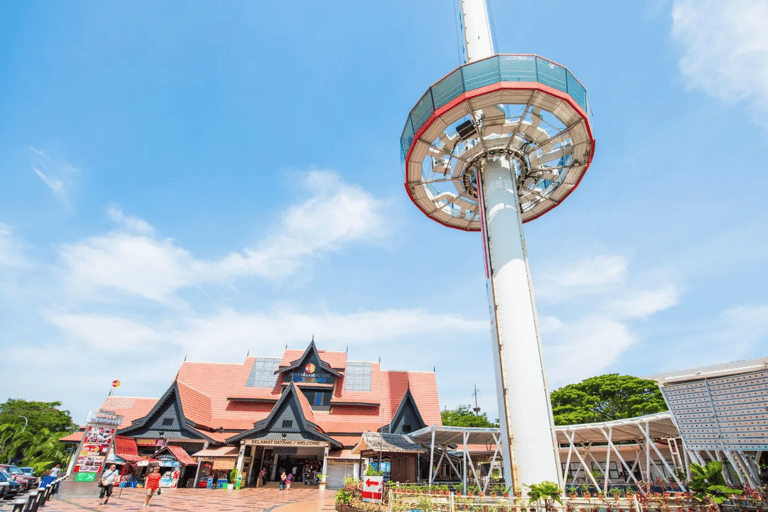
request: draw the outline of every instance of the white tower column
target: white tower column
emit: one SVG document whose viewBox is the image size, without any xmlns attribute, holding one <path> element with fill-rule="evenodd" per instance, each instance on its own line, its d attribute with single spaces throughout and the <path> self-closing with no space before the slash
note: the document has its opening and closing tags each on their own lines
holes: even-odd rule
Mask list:
<svg viewBox="0 0 768 512">
<path fill-rule="evenodd" d="M 507 485 L 528 485 L 546 480 L 560 484 L 559 461 L 546 377 L 544 370 L 533 292 L 531 284 L 518 200 L 514 163 L 506 158 L 492 157 L 484 161 L 479 182 L 482 212 L 492 336 L 504 464 L 504 475 Z"/>
<path fill-rule="evenodd" d="M 462 0 L 462 17 L 464 28 L 465 45 L 467 62 L 470 62 L 486 58 L 494 55 L 494 51 L 486 3 L 485 0 Z"/>
</svg>

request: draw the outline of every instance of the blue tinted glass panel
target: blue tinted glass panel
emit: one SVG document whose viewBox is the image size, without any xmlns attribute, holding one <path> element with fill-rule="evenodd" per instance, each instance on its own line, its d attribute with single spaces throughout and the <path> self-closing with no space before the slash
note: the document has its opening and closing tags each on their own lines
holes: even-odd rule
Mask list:
<svg viewBox="0 0 768 512">
<path fill-rule="evenodd" d="M 499 61 L 501 81 L 520 81 L 533 82 L 537 81 L 536 76 L 536 64 L 535 57 L 529 56 L 501 56 Z"/>
<path fill-rule="evenodd" d="M 461 70 L 457 70 L 452 73 L 433 86 L 432 91 L 435 106 L 436 110 L 443 106 L 463 93 L 464 89 Z"/>
<path fill-rule="evenodd" d="M 431 90 L 428 90 L 415 106 L 411 112 L 410 117 L 413 124 L 413 129 L 417 132 L 426 121 L 430 117 L 434 111 L 434 107 L 432 101 Z"/>
<path fill-rule="evenodd" d="M 472 90 L 500 82 L 499 66 L 498 57 L 494 57 L 466 65 L 462 69 L 466 91 Z"/>
<path fill-rule="evenodd" d="M 246 387 L 274 388 L 277 380 L 277 375 L 274 373 L 279 367 L 281 359 L 273 358 L 257 358 L 254 363 L 246 383 Z"/>
<path fill-rule="evenodd" d="M 406 124 L 401 137 L 401 160 L 404 160 L 406 156 L 412 142 L 415 131 L 414 132 L 413 128 L 410 117 L 406 120 Z"/>
<path fill-rule="evenodd" d="M 570 72 L 567 72 L 567 92 L 586 113 L 587 107 L 587 102 L 586 91 L 584 87 L 580 84 Z"/>
<path fill-rule="evenodd" d="M 537 58 L 537 65 L 538 81 L 543 84 L 554 88 L 567 93 L 566 75 L 566 71 L 564 68 L 540 58 Z"/>
</svg>

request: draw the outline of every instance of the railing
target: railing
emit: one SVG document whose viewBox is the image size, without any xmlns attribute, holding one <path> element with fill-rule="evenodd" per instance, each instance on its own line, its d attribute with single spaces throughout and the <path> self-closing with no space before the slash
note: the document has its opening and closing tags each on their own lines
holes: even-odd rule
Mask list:
<svg viewBox="0 0 768 512">
<path fill-rule="evenodd" d="M 463 65 L 430 87 L 410 112 L 401 136 L 401 159 L 404 160 L 413 141 L 414 136 L 435 111 L 466 92 L 501 82 L 537 82 L 566 93 L 587 113 L 588 101 L 586 90 L 567 68 L 546 59 L 533 55 L 519 55 L 501 54 Z"/>
<path fill-rule="evenodd" d="M 631 512 L 711 512 L 721 510 L 725 512 L 746 511 L 762 512 L 768 509 L 768 503 L 755 500 L 730 499 L 719 507 L 696 501 L 681 494 L 668 497 L 645 497 L 638 495 L 627 497 L 604 497 L 590 498 L 578 497 L 574 498 L 562 497 L 562 504 L 553 501 L 529 503 L 528 498 L 518 497 L 463 496 L 456 493 L 441 495 L 413 492 L 389 491 L 388 510 L 398 512 L 409 511 L 440 512 L 616 512 L 624 511 Z"/>
</svg>

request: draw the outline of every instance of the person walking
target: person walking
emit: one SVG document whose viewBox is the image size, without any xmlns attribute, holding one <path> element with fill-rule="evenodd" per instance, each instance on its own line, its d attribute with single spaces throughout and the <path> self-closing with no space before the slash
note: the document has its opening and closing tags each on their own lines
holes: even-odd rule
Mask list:
<svg viewBox="0 0 768 512">
<path fill-rule="evenodd" d="M 56 464 L 54 468 L 52 468 L 50 474 L 54 479 L 58 478 L 61 471 L 61 464 Z"/>
<path fill-rule="evenodd" d="M 119 473 L 116 468 L 116 464 L 112 464 L 109 469 L 102 473 L 100 482 L 101 484 L 101 489 L 99 495 L 99 506 L 107 503 L 112 494 L 113 486 Z"/>
<path fill-rule="evenodd" d="M 286 477 L 285 481 L 286 483 L 286 490 L 290 490 L 291 483 L 293 475 L 292 474 L 288 474 Z"/>
<path fill-rule="evenodd" d="M 147 489 L 145 499 L 145 503 L 142 507 L 149 507 L 149 503 L 151 498 L 155 492 L 159 489 L 159 483 L 162 476 L 159 472 L 159 467 L 155 466 L 152 471 L 152 472 L 148 474 L 145 480 L 145 488 Z"/>
<path fill-rule="evenodd" d="M 214 471 L 212 474 L 211 479 L 212 477 L 212 489 L 216 489 L 218 479 L 218 475 L 217 471 Z"/>
<path fill-rule="evenodd" d="M 280 480 L 281 478 L 280 490 L 284 490 L 286 484 L 287 478 L 285 470 L 281 470 Z"/>
</svg>

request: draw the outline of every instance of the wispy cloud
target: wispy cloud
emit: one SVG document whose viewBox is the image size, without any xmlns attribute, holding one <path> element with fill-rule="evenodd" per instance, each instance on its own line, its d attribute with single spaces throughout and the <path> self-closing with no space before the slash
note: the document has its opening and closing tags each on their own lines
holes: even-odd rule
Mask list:
<svg viewBox="0 0 768 512">
<path fill-rule="evenodd" d="M 543 294 L 536 290 L 542 306 L 539 310 L 554 312 L 541 317 L 540 322 L 548 377 L 553 388 L 609 371 L 638 340 L 637 323 L 655 314 L 673 307 L 679 303 L 681 294 L 678 286 L 662 276 L 649 275 L 647 271 L 633 269 L 629 259 L 615 255 L 597 255 L 572 260 L 566 263 L 551 263 L 556 269 L 545 272 Z"/>
<path fill-rule="evenodd" d="M 689 88 L 700 90 L 709 95 L 726 102 L 747 101 L 762 114 L 768 113 L 768 32 L 765 27 L 768 16 L 768 2 L 760 0 L 675 0 L 672 11 L 672 35 L 681 49 L 680 70 Z"/>
<path fill-rule="evenodd" d="M 613 288 L 625 281 L 628 274 L 628 262 L 626 258 L 618 255 L 596 255 L 591 257 L 558 265 L 544 273 L 535 282 L 536 296 L 550 301 L 557 302 L 572 300 L 581 296 L 600 293 Z"/>
<path fill-rule="evenodd" d="M 336 251 L 355 243 L 376 241 L 385 235 L 384 224 L 380 211 L 382 203 L 364 190 L 344 182 L 334 172 L 314 171 L 306 175 L 304 182 L 308 197 L 300 203 L 289 208 L 279 217 L 283 219 L 253 250 L 249 248 L 213 261 L 198 260 L 187 250 L 178 246 L 173 239 L 155 239 L 153 227 L 144 220 L 125 214 L 115 205 L 108 207 L 107 213 L 122 229 L 90 238 L 78 243 L 62 245 L 60 253 L 70 287 L 83 297 L 92 296 L 104 301 L 109 293 L 116 291 L 170 304 L 178 303 L 174 296 L 177 289 L 209 283 L 223 284 L 245 275 L 275 280 L 294 274 L 305 260 Z"/>
<path fill-rule="evenodd" d="M 7 224 L 0 222 L 0 267 L 25 267 L 29 265 L 29 260 L 24 256 L 21 242 L 13 235 L 11 227 Z"/>
<path fill-rule="evenodd" d="M 124 228 L 129 232 L 136 233 L 142 235 L 152 235 L 154 232 L 154 228 L 144 220 L 137 217 L 124 214 L 118 206 L 113 204 L 107 208 L 107 213 L 112 220 Z"/>
<path fill-rule="evenodd" d="M 70 207 L 70 197 L 71 189 L 74 185 L 79 175 L 80 171 L 65 160 L 61 158 L 55 157 L 44 151 L 29 145 L 29 149 L 32 162 L 32 170 L 51 191 L 58 200 L 65 206 Z"/>
</svg>

